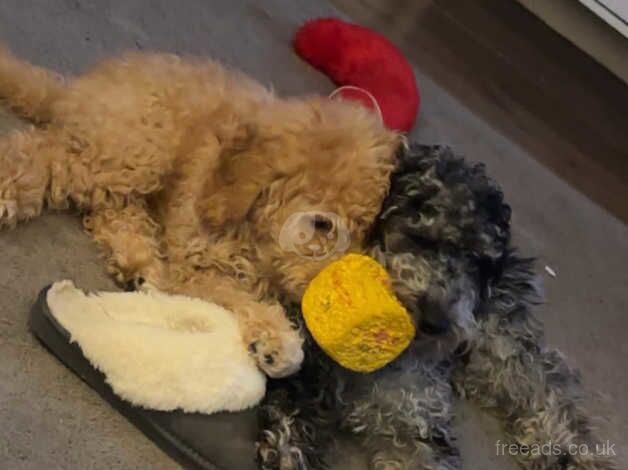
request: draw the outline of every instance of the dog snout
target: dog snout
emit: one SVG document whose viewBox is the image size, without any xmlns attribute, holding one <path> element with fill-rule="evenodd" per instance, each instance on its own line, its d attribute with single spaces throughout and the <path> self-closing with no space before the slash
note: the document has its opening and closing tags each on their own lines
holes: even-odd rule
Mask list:
<svg viewBox="0 0 628 470">
<path fill-rule="evenodd" d="M 433 336 L 438 336 L 446 334 L 451 330 L 452 323 L 447 314 L 447 310 L 443 308 L 441 302 L 435 301 L 428 298 L 420 301 L 419 307 L 420 315 L 418 323 L 418 329 L 423 333 Z"/>
<path fill-rule="evenodd" d="M 419 323 L 419 330 L 425 334 L 434 336 L 441 335 L 448 333 L 451 327 L 451 322 L 447 319 L 440 316 L 423 316 Z"/>
</svg>

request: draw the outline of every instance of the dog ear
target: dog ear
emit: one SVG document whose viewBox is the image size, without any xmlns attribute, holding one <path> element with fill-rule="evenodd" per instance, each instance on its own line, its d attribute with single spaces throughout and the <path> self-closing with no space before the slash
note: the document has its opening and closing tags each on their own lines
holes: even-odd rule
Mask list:
<svg viewBox="0 0 628 470">
<path fill-rule="evenodd" d="M 214 227 L 237 223 L 244 221 L 255 202 L 266 189 L 276 180 L 295 170 L 289 167 L 294 164 L 284 165 L 285 160 L 277 150 L 279 146 L 268 139 L 263 139 L 251 128 L 247 128 L 238 138 L 231 141 L 230 145 L 222 150 L 219 157 L 219 163 L 213 175 L 208 179 L 197 205 L 197 209 L 201 218 L 205 224 Z"/>
<path fill-rule="evenodd" d="M 199 200 L 198 207 L 201 218 L 208 225 L 216 227 L 231 223 L 236 223 L 244 220 L 259 195 L 274 179 L 272 170 L 263 165 L 259 165 L 248 155 L 242 154 L 236 156 L 232 156 L 229 161 L 220 165 L 218 172 L 206 186 L 203 197 Z"/>
</svg>

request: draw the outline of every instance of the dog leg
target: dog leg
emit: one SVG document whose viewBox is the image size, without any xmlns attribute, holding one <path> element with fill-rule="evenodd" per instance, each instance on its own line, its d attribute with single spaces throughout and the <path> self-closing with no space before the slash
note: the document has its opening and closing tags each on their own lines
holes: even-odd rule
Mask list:
<svg viewBox="0 0 628 470">
<path fill-rule="evenodd" d="M 259 423 L 258 458 L 262 468 L 271 470 L 322 470 L 328 468 L 327 455 L 335 439 L 342 408 L 335 393 L 343 387 L 339 384 L 340 375 L 336 372 L 338 367 L 314 342 L 311 336 L 305 330 L 305 357 L 301 371 L 287 380 L 269 382 L 266 396 L 259 408 Z M 301 325 L 303 321 L 299 309 L 289 309 L 289 313 L 294 315 L 294 321 Z"/>
<path fill-rule="evenodd" d="M 47 191 L 51 182 L 51 166 L 52 162 L 60 151 L 59 147 L 48 132 L 32 128 L 24 131 L 14 131 L 0 138 L 0 226 L 14 227 L 18 221 L 30 219 L 40 214 L 48 195 Z"/>
<path fill-rule="evenodd" d="M 157 287 L 167 292 L 201 298 L 222 306 L 232 311 L 238 319 L 245 343 L 261 369 L 272 377 L 283 377 L 298 371 L 303 359 L 302 338 L 299 332 L 289 320 L 283 307 L 277 301 L 263 302 L 237 279 L 227 275 L 214 268 L 189 270 L 189 265 L 180 266 L 176 263 L 169 263 L 169 276 L 177 281 Z"/>
<path fill-rule="evenodd" d="M 527 298 L 532 297 L 533 289 L 530 261 L 514 259 L 509 261 L 500 284 L 494 287 L 485 311 L 489 313 L 478 321 L 478 331 L 470 351 L 456 369 L 453 375 L 454 383 L 460 394 L 473 400 L 503 419 L 504 425 L 513 442 L 520 447 L 517 452 L 511 452 L 506 444 L 498 444 L 497 452 L 512 454 L 525 469 L 561 469 L 606 470 L 615 468 L 611 457 L 595 438 L 589 417 L 582 406 L 583 393 L 578 373 L 568 366 L 559 352 L 545 348 L 541 325 L 530 313 Z"/>
<path fill-rule="evenodd" d="M 108 273 L 120 284 L 133 283 L 138 284 L 145 281 L 157 287 L 164 284 L 165 270 L 163 261 L 164 255 L 160 247 L 160 227 L 149 215 L 142 200 L 119 209 L 112 208 L 96 210 L 83 218 L 83 225 L 103 251 Z"/>
<path fill-rule="evenodd" d="M 161 180 L 170 167 L 170 163 L 165 157 L 159 165 L 142 164 L 128 169 L 123 159 L 112 164 L 106 157 L 95 152 L 90 143 L 59 130 L 30 128 L 24 131 L 14 131 L 0 138 L 0 226 L 13 226 L 19 221 L 40 215 L 45 203 L 56 209 L 66 208 L 72 202 L 81 209 L 90 210 L 125 206 L 135 197 L 140 197 L 160 189 Z"/>
<path fill-rule="evenodd" d="M 601 442 L 596 442 L 589 417 L 582 406 L 583 395 L 579 375 L 567 365 L 559 352 L 542 348 L 529 334 L 534 328 L 518 315 L 509 322 L 500 322 L 499 318 L 491 317 L 479 324 L 481 338 L 478 345 L 469 353 L 467 364 L 454 374 L 456 386 L 460 393 L 492 411 L 503 420 L 505 428 L 512 440 L 519 448 L 518 452 L 505 451 L 509 448 L 505 443 L 496 451 L 513 455 L 525 469 L 555 468 L 559 469 L 576 468 L 586 470 L 615 469 L 610 455 L 604 455 Z"/>
<path fill-rule="evenodd" d="M 451 470 L 460 468 L 460 460 L 451 431 L 453 393 L 448 378 L 449 366 L 419 362 L 409 354 L 397 361 L 395 369 L 386 369 L 380 377 L 374 376 L 374 380 L 364 384 L 363 397 L 355 400 L 349 406 L 343 424 L 349 431 L 363 438 L 364 448 L 371 453 L 370 467 L 374 469 L 417 470 L 434 469 Z"/>
<path fill-rule="evenodd" d="M 322 423 L 318 416 L 311 416 L 317 414 L 319 408 L 307 400 L 295 402 L 289 397 L 285 390 L 277 389 L 268 392 L 266 399 L 259 409 L 260 425 L 261 431 L 257 445 L 258 459 L 262 470 L 321 470 L 328 467 L 324 458 L 326 449 L 330 446 L 332 438 L 332 431 L 326 426 L 330 423 Z"/>
</svg>

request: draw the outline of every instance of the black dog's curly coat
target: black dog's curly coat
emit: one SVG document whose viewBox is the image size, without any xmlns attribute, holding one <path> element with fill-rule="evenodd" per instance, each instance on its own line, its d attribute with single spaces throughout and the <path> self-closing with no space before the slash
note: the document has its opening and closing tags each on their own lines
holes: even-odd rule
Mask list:
<svg viewBox="0 0 628 470">
<path fill-rule="evenodd" d="M 582 395 L 577 373 L 568 367 L 558 351 L 545 348 L 541 327 L 529 309 L 537 299 L 531 260 L 517 257 L 510 246 L 510 208 L 504 203 L 501 191 L 486 175 L 483 165 L 468 165 L 447 147 L 414 145 L 400 150 L 398 170 L 392 176 L 391 189 L 371 236 L 371 254 L 386 267 L 392 278 L 396 293 L 413 316 L 419 332 L 413 343 L 400 357 L 380 371 L 369 374 L 351 373 L 332 362 L 308 336 L 306 343 L 306 357 L 301 373 L 291 378 L 272 382 L 260 412 L 261 435 L 258 445 L 259 460 L 263 469 L 326 469 L 328 450 L 339 430 L 358 437 L 368 455 L 371 469 L 459 469 L 460 460 L 451 428 L 454 396 L 469 398 L 500 417 L 511 442 L 519 446 L 515 455 L 522 467 L 529 469 L 611 469 L 616 467 L 607 455 L 576 453 L 572 444 L 596 446 L 589 419 L 581 407 Z M 541 451 L 540 445 L 551 443 L 551 452 Z M 300 321 L 299 311 L 294 309 L 295 321 Z"/>
</svg>

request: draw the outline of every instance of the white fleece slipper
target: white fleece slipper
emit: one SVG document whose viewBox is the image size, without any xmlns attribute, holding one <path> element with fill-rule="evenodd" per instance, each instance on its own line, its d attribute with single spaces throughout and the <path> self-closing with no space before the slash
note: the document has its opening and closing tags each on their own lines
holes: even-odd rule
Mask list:
<svg viewBox="0 0 628 470">
<path fill-rule="evenodd" d="M 248 353 L 233 315 L 218 305 L 182 296 L 172 296 L 157 291 L 143 292 L 103 292 L 87 294 L 75 287 L 72 281 L 59 281 L 48 290 L 47 301 L 50 311 L 60 325 L 70 332 L 72 342 L 76 342 L 92 365 L 106 376 L 106 380 L 117 395 L 133 404 L 156 410 L 168 411 L 178 409 L 188 412 L 213 413 L 219 411 L 238 411 L 254 406 L 260 402 L 265 393 L 265 377 Z"/>
</svg>

